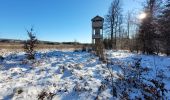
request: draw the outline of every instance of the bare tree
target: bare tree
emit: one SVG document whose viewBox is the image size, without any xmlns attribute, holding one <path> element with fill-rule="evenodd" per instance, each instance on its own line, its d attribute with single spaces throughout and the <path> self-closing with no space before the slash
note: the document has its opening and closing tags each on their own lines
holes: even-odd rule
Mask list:
<svg viewBox="0 0 170 100">
<path fill-rule="evenodd" d="M 130 49 L 130 36 L 132 25 L 131 26 L 132 22 L 132 11 L 128 11 L 125 19 L 127 21 L 125 22 L 127 27 L 126 29 L 127 29 L 126 35 L 124 40 L 126 44 L 126 49 Z"/>
<path fill-rule="evenodd" d="M 119 24 L 118 26 L 119 21 L 119 17 L 121 14 L 121 0 L 113 0 L 113 2 L 112 2 L 110 7 L 109 10 L 108 14 L 106 15 L 105 22 L 105 30 L 110 33 L 111 43 L 112 44 L 111 47 L 112 49 L 116 49 L 116 43 L 118 30 Z"/>
<path fill-rule="evenodd" d="M 127 38 L 129 38 L 130 30 L 130 26 L 131 18 L 131 14 L 128 10 L 127 17 Z"/>
<path fill-rule="evenodd" d="M 119 19 L 118 24 L 118 36 L 119 42 L 118 40 L 119 45 L 119 49 L 121 49 L 122 45 L 122 41 L 123 27 L 123 15 L 120 15 L 118 21 Z"/>
</svg>

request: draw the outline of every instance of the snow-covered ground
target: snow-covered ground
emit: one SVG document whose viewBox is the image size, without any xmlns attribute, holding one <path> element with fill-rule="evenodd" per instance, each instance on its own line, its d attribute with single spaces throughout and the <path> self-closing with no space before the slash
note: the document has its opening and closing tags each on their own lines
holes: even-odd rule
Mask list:
<svg viewBox="0 0 170 100">
<path fill-rule="evenodd" d="M 47 50 L 45 51 L 38 51 L 36 54 L 36 60 L 32 61 L 28 61 L 25 57 L 24 53 L 22 52 L 15 54 L 10 53 L 3 55 L 5 59 L 0 61 L 0 99 L 7 100 L 13 99 L 14 100 L 35 100 L 45 98 L 49 100 L 52 98 L 54 100 L 92 100 L 96 99 L 101 100 L 108 100 L 115 99 L 112 95 L 113 90 L 109 86 L 103 85 L 107 78 L 110 74 L 107 65 L 99 61 L 97 57 L 90 53 L 86 52 L 61 51 L 53 50 Z M 131 67 L 129 66 L 134 66 L 136 60 L 141 58 L 141 65 L 143 68 L 147 68 L 148 71 L 142 75 L 148 79 L 155 79 L 157 74 L 161 74 L 163 77 L 162 81 L 165 83 L 165 88 L 170 91 L 170 57 L 160 56 L 137 55 L 137 54 L 130 53 L 127 51 L 107 51 L 107 57 L 109 60 L 112 71 L 114 82 L 126 73 L 120 68 L 125 68 L 119 66 Z M 136 91 L 130 94 L 129 98 L 134 99 L 137 97 L 143 98 L 140 93 L 140 89 Z M 165 93 L 166 99 L 170 99 L 170 93 L 169 91 Z"/>
</svg>

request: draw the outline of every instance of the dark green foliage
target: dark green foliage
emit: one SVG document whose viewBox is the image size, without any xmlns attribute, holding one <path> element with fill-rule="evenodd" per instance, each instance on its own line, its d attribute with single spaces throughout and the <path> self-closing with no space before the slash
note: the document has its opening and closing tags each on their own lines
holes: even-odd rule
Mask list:
<svg viewBox="0 0 170 100">
<path fill-rule="evenodd" d="M 0 60 L 4 60 L 4 57 L 2 56 L 0 56 Z"/>
<path fill-rule="evenodd" d="M 157 23 L 158 15 L 160 14 L 159 10 L 160 11 L 162 5 L 162 1 L 160 0 L 147 0 L 147 1 L 144 7 L 144 12 L 146 13 L 146 17 L 143 19 L 141 19 L 141 24 L 139 28 L 139 34 L 137 38 L 138 42 L 139 44 L 140 42 L 140 48 L 139 48 L 143 53 L 150 54 L 154 54 L 156 52 L 158 54 L 160 50 L 158 49 L 160 49 L 160 45 L 156 45 L 159 43 L 160 37 L 158 30 L 159 24 Z"/>
<path fill-rule="evenodd" d="M 161 39 L 162 37 L 161 41 L 164 49 L 164 52 L 168 55 L 170 55 L 170 26 L 169 28 L 170 24 L 170 0 L 168 0 L 164 7 L 164 9 L 163 9 L 158 21 L 158 22 L 160 26 L 159 25 L 159 30 L 161 34 Z"/>
<path fill-rule="evenodd" d="M 27 31 L 29 38 L 29 40 L 26 40 L 24 44 L 24 48 L 28 59 L 31 60 L 31 59 L 35 59 L 34 54 L 35 54 L 34 47 L 35 49 L 35 45 L 37 41 L 36 37 L 33 35 L 33 30 L 32 27 L 30 31 Z"/>
<path fill-rule="evenodd" d="M 155 28 L 150 18 L 147 19 L 146 18 L 140 27 L 140 28 L 139 40 L 141 44 L 141 49 L 143 53 L 152 54 L 153 54 L 154 50 L 154 38 L 156 34 L 155 33 Z"/>
</svg>

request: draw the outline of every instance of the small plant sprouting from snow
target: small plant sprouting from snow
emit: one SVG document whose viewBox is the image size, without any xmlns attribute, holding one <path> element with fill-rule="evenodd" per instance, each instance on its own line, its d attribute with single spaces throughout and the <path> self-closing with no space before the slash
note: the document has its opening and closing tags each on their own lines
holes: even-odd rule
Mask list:
<svg viewBox="0 0 170 100">
<path fill-rule="evenodd" d="M 33 28 L 32 27 L 30 31 L 27 30 L 27 33 L 29 37 L 29 40 L 26 40 L 24 44 L 24 49 L 26 53 L 28 59 L 31 60 L 35 58 L 34 56 L 35 54 L 35 50 L 34 52 L 35 45 L 37 41 L 36 37 L 33 32 Z"/>
<path fill-rule="evenodd" d="M 55 94 L 50 92 L 45 91 L 47 90 L 43 90 L 39 93 L 41 94 L 38 94 L 38 100 L 52 100 Z"/>
</svg>

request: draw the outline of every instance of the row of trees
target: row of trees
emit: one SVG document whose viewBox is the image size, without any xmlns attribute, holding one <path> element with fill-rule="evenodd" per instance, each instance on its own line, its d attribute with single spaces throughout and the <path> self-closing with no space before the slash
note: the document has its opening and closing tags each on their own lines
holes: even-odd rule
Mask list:
<svg viewBox="0 0 170 100">
<path fill-rule="evenodd" d="M 105 30 L 106 34 L 105 35 L 104 44 L 106 49 L 128 49 L 132 51 L 140 51 L 147 54 L 150 54 L 162 52 L 168 54 L 166 55 L 170 55 L 170 27 L 169 29 L 170 23 L 170 0 L 167 0 L 163 2 L 162 0 L 146 0 L 145 2 L 143 11 L 146 15 L 146 17 L 139 22 L 139 19 L 136 18 L 137 15 L 133 16 L 132 17 L 132 12 L 128 12 L 126 16 L 122 14 L 122 9 L 121 5 L 122 0 L 113 0 L 113 1 L 109 9 L 109 11 L 105 18 Z"/>
<path fill-rule="evenodd" d="M 105 25 L 106 35 L 106 39 L 104 41 L 105 47 L 108 49 L 112 49 L 110 48 L 117 49 L 117 45 L 116 47 L 117 41 L 117 37 L 118 33 L 120 37 L 121 33 L 121 29 L 123 20 L 123 17 L 121 13 L 122 11 L 121 5 L 121 1 L 119 0 L 114 0 L 111 5 L 109 9 L 109 11 L 105 18 Z"/>
<path fill-rule="evenodd" d="M 152 54 L 156 52 L 157 53 L 161 52 L 160 51 L 165 53 L 168 55 L 170 55 L 170 29 L 168 25 L 170 25 L 170 0 L 168 0 L 163 3 L 163 1 L 159 0 L 147 0 L 146 4 L 144 8 L 144 12 L 147 14 L 146 18 L 144 18 L 139 28 L 139 33 L 137 37 L 136 37 L 138 41 L 137 43 L 140 43 L 139 48 L 143 53 Z"/>
<path fill-rule="evenodd" d="M 165 51 L 167 55 L 170 55 L 170 26 L 169 28 L 170 24 L 170 0 L 168 0 L 165 6 L 165 7 L 161 12 L 161 14 L 158 20 L 159 26 L 160 24 L 159 30 L 161 34 L 159 35 L 163 38 L 162 39 L 161 42 L 162 40 L 162 44 L 164 47 Z"/>
<path fill-rule="evenodd" d="M 128 49 L 130 45 L 130 34 L 132 34 L 135 30 L 136 32 L 136 26 L 135 28 L 137 21 L 136 23 L 136 18 L 133 18 L 132 14 L 134 14 L 130 11 L 126 13 L 128 14 L 124 15 L 123 16 L 122 1 L 123 0 L 113 0 L 113 2 L 112 2 L 107 15 L 105 17 L 105 21 L 104 28 L 106 33 L 105 35 L 104 44 L 106 49 Z M 133 27 L 133 32 L 132 30 Z"/>
</svg>

